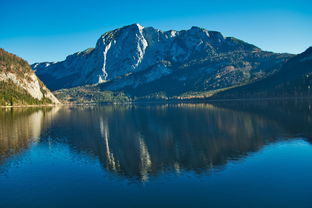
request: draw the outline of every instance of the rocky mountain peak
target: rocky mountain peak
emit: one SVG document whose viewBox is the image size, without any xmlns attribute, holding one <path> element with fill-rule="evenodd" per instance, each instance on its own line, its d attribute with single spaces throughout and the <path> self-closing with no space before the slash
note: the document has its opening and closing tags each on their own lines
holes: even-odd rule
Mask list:
<svg viewBox="0 0 312 208">
<path fill-rule="evenodd" d="M 105 33 L 99 38 L 94 49 L 90 49 L 68 56 L 65 61 L 51 64 L 47 66 L 43 64 L 32 65 L 38 76 L 44 80 L 47 86 L 54 90 L 62 88 L 67 88 L 89 84 L 95 84 L 108 82 L 129 75 L 151 70 L 153 75 L 146 80 L 150 81 L 169 74 L 172 72 L 172 67 L 189 66 L 193 61 L 201 62 L 215 56 L 222 55 L 229 52 L 249 53 L 253 51 L 260 52 L 261 50 L 252 45 L 234 38 L 225 38 L 220 32 L 207 30 L 199 27 L 193 27 L 187 30 L 175 31 L 176 30 L 163 31 L 150 27 L 144 27 L 138 24 L 132 24 Z"/>
</svg>

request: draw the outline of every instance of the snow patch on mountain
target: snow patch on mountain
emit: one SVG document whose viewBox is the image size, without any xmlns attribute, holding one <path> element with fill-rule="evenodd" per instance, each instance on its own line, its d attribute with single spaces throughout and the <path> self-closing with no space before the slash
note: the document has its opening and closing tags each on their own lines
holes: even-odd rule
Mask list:
<svg viewBox="0 0 312 208">
<path fill-rule="evenodd" d="M 139 67 L 138 66 L 142 61 L 144 57 L 145 51 L 148 45 L 148 44 L 145 38 L 144 39 L 143 31 L 144 27 L 143 27 L 139 25 L 138 24 L 139 31 L 139 35 L 137 35 L 137 37 L 139 41 L 137 43 L 138 59 L 136 65 L 135 63 L 135 67 Z"/>
<path fill-rule="evenodd" d="M 111 46 L 111 41 L 109 44 L 105 46 L 105 48 L 103 52 L 103 65 L 102 69 L 103 75 L 99 75 L 99 79 L 98 83 L 101 83 L 107 80 L 107 77 L 108 75 L 106 71 L 106 65 L 107 57 L 107 53 Z"/>
</svg>

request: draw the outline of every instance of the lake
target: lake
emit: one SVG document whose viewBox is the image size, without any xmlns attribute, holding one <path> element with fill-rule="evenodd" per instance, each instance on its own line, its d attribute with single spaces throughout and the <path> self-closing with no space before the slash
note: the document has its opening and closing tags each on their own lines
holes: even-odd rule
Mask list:
<svg viewBox="0 0 312 208">
<path fill-rule="evenodd" d="M 113 105 L 95 106 L 73 106 L 38 108 L 12 108 L 0 109 L 0 207 L 6 208 L 13 207 L 136 207 L 223 207 L 230 208 L 271 207 L 312 208 L 312 100 L 299 100 L 243 101 L 219 102 L 208 104 Z"/>
</svg>

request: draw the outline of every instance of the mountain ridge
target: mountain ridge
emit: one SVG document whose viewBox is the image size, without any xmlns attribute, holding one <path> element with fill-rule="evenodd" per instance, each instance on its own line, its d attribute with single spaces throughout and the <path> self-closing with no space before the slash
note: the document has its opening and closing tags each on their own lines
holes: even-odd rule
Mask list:
<svg viewBox="0 0 312 208">
<path fill-rule="evenodd" d="M 163 31 L 150 27 L 145 28 L 138 24 L 133 24 L 104 33 L 96 42 L 96 47 L 92 48 L 67 56 L 64 61 L 54 63 L 50 62 L 38 63 L 31 65 L 37 74 L 51 90 L 55 90 L 93 84 L 99 84 L 117 80 L 124 76 L 128 76 L 137 73 L 153 68 L 153 74 L 146 74 L 148 82 L 150 82 L 170 74 L 180 67 L 197 62 L 204 61 L 210 57 L 224 59 L 223 55 L 232 52 L 239 56 L 246 56 L 246 54 L 254 54 L 262 56 L 281 56 L 281 59 L 286 59 L 292 55 L 286 54 L 282 54 L 278 55 L 270 52 L 265 52 L 253 45 L 232 37 L 224 37 L 220 32 L 207 30 L 195 26 L 188 30 L 183 30 L 177 31 L 173 30 Z M 111 83 L 107 90 L 119 90 L 118 85 L 124 85 L 125 82 L 112 86 Z M 225 66 L 211 66 L 210 68 L 218 69 Z M 139 82 L 130 84 L 136 86 L 141 85 Z M 207 69 L 212 63 L 206 63 Z M 221 60 L 215 65 L 222 65 Z M 250 68 L 258 66 L 246 66 Z M 210 60 L 216 62 L 219 60 Z M 240 60 L 243 62 L 249 60 Z M 251 63 L 256 65 L 259 63 Z"/>
<path fill-rule="evenodd" d="M 95 47 L 69 55 L 64 61 L 36 63 L 32 66 L 38 76 L 46 84 L 49 89 L 53 90 L 60 99 L 80 101 L 87 97 L 88 102 L 114 101 L 117 96 L 117 102 L 141 99 L 175 99 L 202 98 L 220 95 L 227 91 L 233 92 L 234 89 L 252 84 L 280 73 L 281 68 L 296 55 L 284 53 L 275 53 L 262 50 L 256 46 L 233 37 L 224 37 L 222 33 L 194 26 L 189 29 L 180 31 L 172 30 L 164 31 L 150 27 L 144 27 L 138 24 L 133 24 L 103 33 L 96 42 Z"/>
<path fill-rule="evenodd" d="M 221 92 L 213 96 L 215 98 L 236 98 L 265 97 L 295 97 L 295 96 L 299 97 L 312 96 L 312 45 L 303 52 L 291 58 L 283 65 L 279 71 L 271 76 L 245 86 L 234 88 L 227 91 Z"/>
</svg>

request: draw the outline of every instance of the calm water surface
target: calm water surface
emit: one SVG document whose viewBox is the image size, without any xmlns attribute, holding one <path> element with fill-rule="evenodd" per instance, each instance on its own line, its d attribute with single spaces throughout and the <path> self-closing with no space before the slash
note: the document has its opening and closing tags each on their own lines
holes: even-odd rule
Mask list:
<svg viewBox="0 0 312 208">
<path fill-rule="evenodd" d="M 153 105 L 127 105 L 80 107 L 0 109 L 0 207 L 124 207 L 235 207 L 239 208 L 264 207 L 302 207 L 312 208 L 312 102 L 308 100 L 291 101 L 234 102 L 207 104 Z"/>
</svg>

